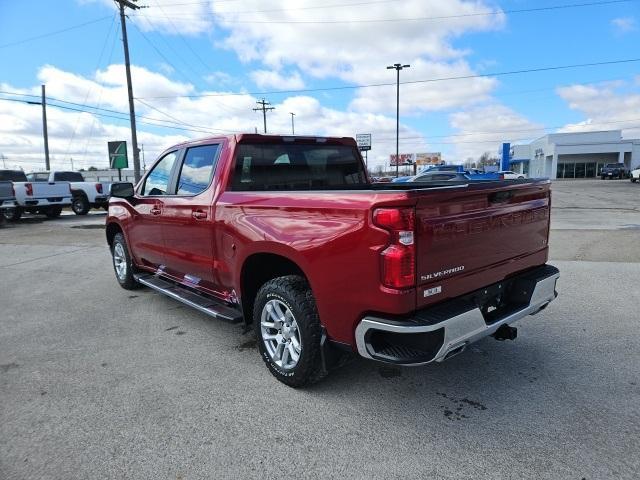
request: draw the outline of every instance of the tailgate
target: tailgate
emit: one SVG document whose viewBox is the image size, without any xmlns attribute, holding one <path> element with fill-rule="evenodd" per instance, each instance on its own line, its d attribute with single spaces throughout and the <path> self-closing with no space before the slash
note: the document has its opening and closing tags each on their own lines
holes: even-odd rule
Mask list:
<svg viewBox="0 0 640 480">
<path fill-rule="evenodd" d="M 418 308 L 472 291 L 501 280 L 513 273 L 546 262 L 549 225 L 550 199 L 550 181 L 521 181 L 479 184 L 472 184 L 462 189 L 425 193 L 419 200 L 416 207 L 417 234 L 416 269 L 418 288 L 417 304 Z"/>
<path fill-rule="evenodd" d="M 33 197 L 40 198 L 63 197 L 70 197 L 71 195 L 69 182 L 54 182 L 50 183 L 42 182 L 32 182 L 33 190 Z"/>
</svg>

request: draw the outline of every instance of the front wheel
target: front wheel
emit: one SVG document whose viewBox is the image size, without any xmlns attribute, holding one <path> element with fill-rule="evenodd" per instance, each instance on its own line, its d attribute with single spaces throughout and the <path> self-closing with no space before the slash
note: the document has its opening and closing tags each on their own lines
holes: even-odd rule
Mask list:
<svg viewBox="0 0 640 480">
<path fill-rule="evenodd" d="M 308 283 L 303 277 L 291 275 L 273 279 L 264 284 L 259 290 L 254 304 L 253 321 L 261 356 L 272 374 L 280 381 L 291 387 L 300 387 L 314 383 L 324 377 L 326 373 L 322 365 L 321 346 L 321 326 L 314 298 Z"/>
<path fill-rule="evenodd" d="M 638 180 L 637 179 L 632 177 L 631 180 L 632 183 L 634 183 Z"/>
<path fill-rule="evenodd" d="M 117 233 L 114 237 L 111 249 L 113 264 L 117 280 L 121 287 L 128 290 L 133 290 L 139 288 L 140 284 L 134 279 L 134 268 L 126 243 L 123 233 Z"/>
</svg>

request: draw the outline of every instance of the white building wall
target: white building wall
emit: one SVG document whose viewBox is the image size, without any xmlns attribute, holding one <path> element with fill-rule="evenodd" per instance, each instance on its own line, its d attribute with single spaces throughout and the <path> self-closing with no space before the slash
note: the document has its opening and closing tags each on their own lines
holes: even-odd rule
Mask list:
<svg viewBox="0 0 640 480">
<path fill-rule="evenodd" d="M 513 145 L 513 158 L 518 160 L 529 159 L 529 177 L 541 177 L 556 178 L 558 169 L 558 157 L 562 156 L 562 162 L 584 162 L 587 158 L 591 161 L 599 161 L 595 158 L 599 154 L 609 162 L 619 161 L 632 168 L 640 168 L 640 140 L 622 139 L 622 130 L 613 130 L 609 131 L 564 133 L 549 134 L 539 138 L 526 145 Z"/>
</svg>

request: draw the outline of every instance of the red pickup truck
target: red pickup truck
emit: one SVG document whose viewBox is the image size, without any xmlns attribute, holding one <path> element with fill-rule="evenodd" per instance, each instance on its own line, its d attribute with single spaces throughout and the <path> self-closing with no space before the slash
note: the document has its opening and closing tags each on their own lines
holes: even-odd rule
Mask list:
<svg viewBox="0 0 640 480">
<path fill-rule="evenodd" d="M 106 230 L 117 280 L 126 290 L 145 285 L 216 318 L 253 325 L 262 357 L 275 378 L 291 386 L 301 386 L 321 379 L 348 352 L 356 352 L 366 358 L 403 365 L 417 365 L 446 359 L 463 351 L 469 344 L 490 335 L 498 339 L 515 339 L 514 321 L 543 310 L 557 295 L 555 287 L 560 272 L 547 263 L 550 210 L 550 183 L 547 179 L 492 181 L 371 184 L 353 138 L 317 138 L 239 134 L 184 143 L 166 150 L 136 186 L 129 183 L 112 184 Z"/>
</svg>

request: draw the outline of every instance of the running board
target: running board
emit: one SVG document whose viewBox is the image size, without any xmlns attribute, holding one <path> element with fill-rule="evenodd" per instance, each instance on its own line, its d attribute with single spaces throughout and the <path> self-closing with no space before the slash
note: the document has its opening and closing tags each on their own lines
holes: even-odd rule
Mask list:
<svg viewBox="0 0 640 480">
<path fill-rule="evenodd" d="M 243 319 L 242 313 L 238 310 L 210 297 L 198 293 L 190 289 L 154 275 L 150 274 L 144 274 L 140 275 L 135 275 L 135 279 L 141 284 L 146 286 L 198 310 L 214 318 L 230 322 L 237 323 L 241 322 Z"/>
</svg>

